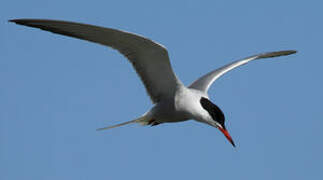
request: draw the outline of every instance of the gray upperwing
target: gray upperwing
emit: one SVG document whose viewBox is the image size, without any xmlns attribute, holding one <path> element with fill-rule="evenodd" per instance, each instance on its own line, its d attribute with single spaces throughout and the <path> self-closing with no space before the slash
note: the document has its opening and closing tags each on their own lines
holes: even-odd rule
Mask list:
<svg viewBox="0 0 323 180">
<path fill-rule="evenodd" d="M 79 23 L 55 20 L 37 19 L 15 19 L 9 21 L 17 24 L 41 29 L 47 31 L 97 43 L 108 46 L 117 50 L 127 58 L 132 64 L 144 84 L 148 94 L 154 103 L 158 102 L 164 98 L 172 97 L 177 89 L 177 86 L 182 85 L 181 81 L 177 78 L 171 67 L 167 50 L 165 47 L 158 43 L 139 35 L 115 29 Z"/>
<path fill-rule="evenodd" d="M 206 93 L 213 82 L 227 72 L 235 68 L 245 64 L 253 60 L 265 58 L 269 58 L 281 56 L 284 56 L 296 53 L 298 51 L 292 50 L 287 50 L 285 51 L 279 51 L 264 53 L 252 56 L 239 60 L 233 62 L 222 67 L 212 71 L 201 77 L 192 83 L 189 87 L 190 88 L 196 89 L 202 91 Z"/>
</svg>

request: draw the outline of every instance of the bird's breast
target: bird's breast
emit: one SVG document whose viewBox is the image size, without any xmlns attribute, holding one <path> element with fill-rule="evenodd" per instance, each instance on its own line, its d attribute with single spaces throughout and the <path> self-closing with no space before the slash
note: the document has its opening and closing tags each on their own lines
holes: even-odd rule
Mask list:
<svg viewBox="0 0 323 180">
<path fill-rule="evenodd" d="M 182 112 L 184 114 L 190 119 L 192 119 L 199 120 L 205 118 L 203 117 L 208 115 L 207 114 L 203 109 L 201 106 L 200 101 L 201 97 L 208 97 L 207 94 L 205 94 L 201 92 L 194 89 L 184 88 L 177 92 L 174 103 L 176 111 Z"/>
</svg>

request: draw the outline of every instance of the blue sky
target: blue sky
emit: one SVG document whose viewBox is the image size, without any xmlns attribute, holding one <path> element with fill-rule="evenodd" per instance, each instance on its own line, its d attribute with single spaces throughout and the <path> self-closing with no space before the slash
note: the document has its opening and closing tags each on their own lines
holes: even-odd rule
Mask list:
<svg viewBox="0 0 323 180">
<path fill-rule="evenodd" d="M 25 179 L 41 180 L 72 179 L 264 179 L 322 179 L 323 143 L 323 113 L 322 52 L 323 33 L 321 1 L 298 1 L 286 0 L 258 1 L 254 0 L 234 1 L 98 1 L 31 0 L 27 1 L 5 0 L 0 7 L 0 30 L 1 34 L 0 49 L 0 160 L 0 180 Z M 174 71 L 185 84 L 189 84 L 201 75 L 234 60 L 262 52 L 291 49 L 299 50 L 296 55 L 254 62 L 230 72 L 214 83 L 209 92 L 210 98 L 225 112 L 227 127 L 238 146 L 234 149 L 217 129 L 193 121 L 149 127 L 133 125 L 98 133 L 97 128 L 133 119 L 145 112 L 152 106 L 142 84 L 129 63 L 117 52 L 106 47 L 83 41 L 9 23 L 6 21 L 13 18 L 42 18 L 74 21 L 121 29 L 143 35 L 165 45 L 168 49 Z"/>
</svg>

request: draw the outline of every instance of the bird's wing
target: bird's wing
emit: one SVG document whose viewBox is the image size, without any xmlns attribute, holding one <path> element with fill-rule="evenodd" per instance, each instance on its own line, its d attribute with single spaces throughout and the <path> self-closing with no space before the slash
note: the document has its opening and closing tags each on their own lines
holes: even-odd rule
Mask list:
<svg viewBox="0 0 323 180">
<path fill-rule="evenodd" d="M 173 95 L 177 86 L 181 84 L 172 70 L 167 51 L 165 47 L 151 40 L 141 36 L 127 32 L 109 28 L 105 28 L 91 25 L 63 21 L 34 19 L 15 19 L 9 21 L 18 24 L 33 27 L 52 32 L 85 40 L 105 45 L 117 50 L 125 56 L 130 61 L 143 82 L 148 93 L 154 103 L 158 102 L 162 99 Z"/>
<path fill-rule="evenodd" d="M 245 64 L 253 60 L 265 58 L 268 58 L 282 56 L 288 55 L 296 53 L 296 51 L 292 50 L 288 50 L 284 51 L 280 51 L 264 53 L 248 57 L 234 62 L 226 65 L 218 69 L 212 71 L 201 77 L 192 83 L 189 87 L 195 89 L 202 91 L 206 93 L 213 82 L 227 72 L 237 67 Z"/>
</svg>

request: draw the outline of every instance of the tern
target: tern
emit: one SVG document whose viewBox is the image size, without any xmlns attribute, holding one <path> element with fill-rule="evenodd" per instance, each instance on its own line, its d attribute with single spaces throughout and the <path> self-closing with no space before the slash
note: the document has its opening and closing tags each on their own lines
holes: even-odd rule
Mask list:
<svg viewBox="0 0 323 180">
<path fill-rule="evenodd" d="M 104 45 L 112 48 L 118 51 L 126 57 L 132 64 L 143 83 L 147 92 L 151 99 L 153 104 L 152 108 L 141 116 L 136 119 L 119 124 L 98 129 L 99 130 L 105 130 L 133 123 L 137 123 L 154 126 L 163 123 L 180 122 L 192 119 L 212 126 L 220 130 L 231 144 L 235 147 L 235 144 L 225 126 L 225 118 L 224 114 L 219 107 L 210 101 L 208 94 L 208 90 L 212 83 L 224 74 L 235 68 L 257 59 L 269 58 L 289 55 L 297 52 L 293 50 L 278 51 L 259 54 L 238 60 L 210 72 L 201 77 L 188 86 L 185 86 L 176 76 L 172 69 L 167 50 L 164 46 L 145 37 L 135 34 L 120 30 L 79 23 L 55 20 L 37 19 L 14 19 L 8 21 L 21 25 L 37 28 L 55 33 L 64 35 Z"/>
</svg>

